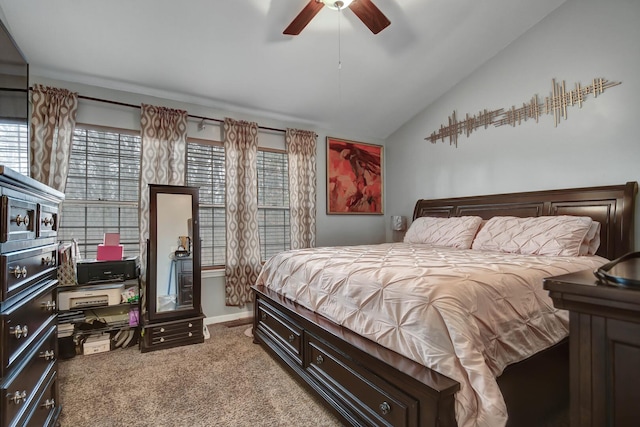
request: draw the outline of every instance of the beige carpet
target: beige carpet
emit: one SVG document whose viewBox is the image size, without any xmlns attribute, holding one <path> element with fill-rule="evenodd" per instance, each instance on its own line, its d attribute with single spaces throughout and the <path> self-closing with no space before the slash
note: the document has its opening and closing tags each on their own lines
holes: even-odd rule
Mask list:
<svg viewBox="0 0 640 427">
<path fill-rule="evenodd" d="M 137 348 L 119 349 L 105 353 L 76 357 L 59 363 L 61 401 L 63 406 L 61 421 L 62 427 L 79 427 L 152 426 L 157 427 L 186 426 L 191 427 L 208 426 L 341 426 L 340 422 L 294 380 L 259 346 L 252 343 L 252 339 L 244 335 L 247 325 L 230 328 L 219 325 L 210 325 L 211 338 L 200 344 L 142 354 Z"/>
<path fill-rule="evenodd" d="M 136 347 L 92 355 L 80 356 L 59 363 L 61 401 L 63 406 L 61 421 L 63 427 L 203 427 L 220 426 L 247 427 L 288 426 L 339 427 L 341 423 L 300 385 L 246 334 L 247 326 L 243 325 L 230 328 L 223 325 L 210 325 L 211 338 L 200 344 L 142 354 Z M 568 414 L 564 412 L 540 427 L 569 427 Z"/>
</svg>

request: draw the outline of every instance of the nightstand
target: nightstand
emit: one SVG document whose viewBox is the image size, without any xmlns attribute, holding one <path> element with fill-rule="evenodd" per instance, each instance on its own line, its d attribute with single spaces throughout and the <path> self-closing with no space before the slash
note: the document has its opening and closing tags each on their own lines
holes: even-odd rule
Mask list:
<svg viewBox="0 0 640 427">
<path fill-rule="evenodd" d="M 548 290 L 556 308 L 570 310 L 570 406 L 571 427 L 640 426 L 640 405 L 637 398 L 636 389 L 640 383 L 640 289 L 621 288 L 600 283 L 591 270 L 548 278 L 544 280 L 544 288 Z"/>
</svg>

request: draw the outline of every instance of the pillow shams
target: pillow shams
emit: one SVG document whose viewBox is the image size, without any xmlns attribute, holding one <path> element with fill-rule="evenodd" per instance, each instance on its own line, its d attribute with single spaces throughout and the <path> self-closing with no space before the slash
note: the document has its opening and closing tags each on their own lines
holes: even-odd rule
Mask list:
<svg viewBox="0 0 640 427">
<path fill-rule="evenodd" d="M 444 246 L 465 249 L 469 249 L 480 225 L 482 221 L 482 217 L 472 216 L 450 217 L 449 218 L 433 217 L 421 217 L 416 219 L 411 225 L 404 238 L 404 243 L 432 244 L 438 246 Z"/>
<path fill-rule="evenodd" d="M 588 217 L 568 216 L 548 216 L 521 218 L 517 217 L 496 217 L 489 219 L 479 232 L 472 244 L 472 249 L 536 255 L 559 256 L 578 256 L 589 252 L 591 243 L 595 244 L 596 233 L 599 246 L 599 227 L 592 229 L 593 220 Z M 593 233 L 591 241 L 586 237 Z"/>
</svg>

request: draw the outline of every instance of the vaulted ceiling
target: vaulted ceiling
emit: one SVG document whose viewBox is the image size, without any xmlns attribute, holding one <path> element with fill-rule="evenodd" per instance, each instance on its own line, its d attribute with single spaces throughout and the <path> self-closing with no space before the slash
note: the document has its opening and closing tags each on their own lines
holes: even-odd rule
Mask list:
<svg viewBox="0 0 640 427">
<path fill-rule="evenodd" d="M 152 95 L 209 106 L 228 112 L 302 124 L 361 137 L 384 139 L 461 80 L 562 4 L 564 0 L 372 0 L 392 24 L 375 36 L 349 8 L 340 12 L 323 7 L 298 36 L 283 35 L 283 31 L 310 0 L 108 0 L 0 0 L 0 15 L 28 60 L 33 75 Z"/>
</svg>

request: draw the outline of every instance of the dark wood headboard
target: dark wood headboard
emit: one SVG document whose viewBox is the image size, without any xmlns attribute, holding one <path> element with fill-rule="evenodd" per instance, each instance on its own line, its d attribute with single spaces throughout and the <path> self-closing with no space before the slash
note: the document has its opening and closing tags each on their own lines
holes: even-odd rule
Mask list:
<svg viewBox="0 0 640 427">
<path fill-rule="evenodd" d="M 421 199 L 417 201 L 412 219 L 425 216 L 437 217 L 478 216 L 488 219 L 495 216 L 508 216 L 525 217 L 567 215 L 588 216 L 601 223 L 601 243 L 597 254 L 609 259 L 614 259 L 634 250 L 634 221 L 635 199 L 638 188 L 638 182 L 628 182 L 623 185 L 593 187 L 540 191 L 439 199 Z"/>
</svg>

